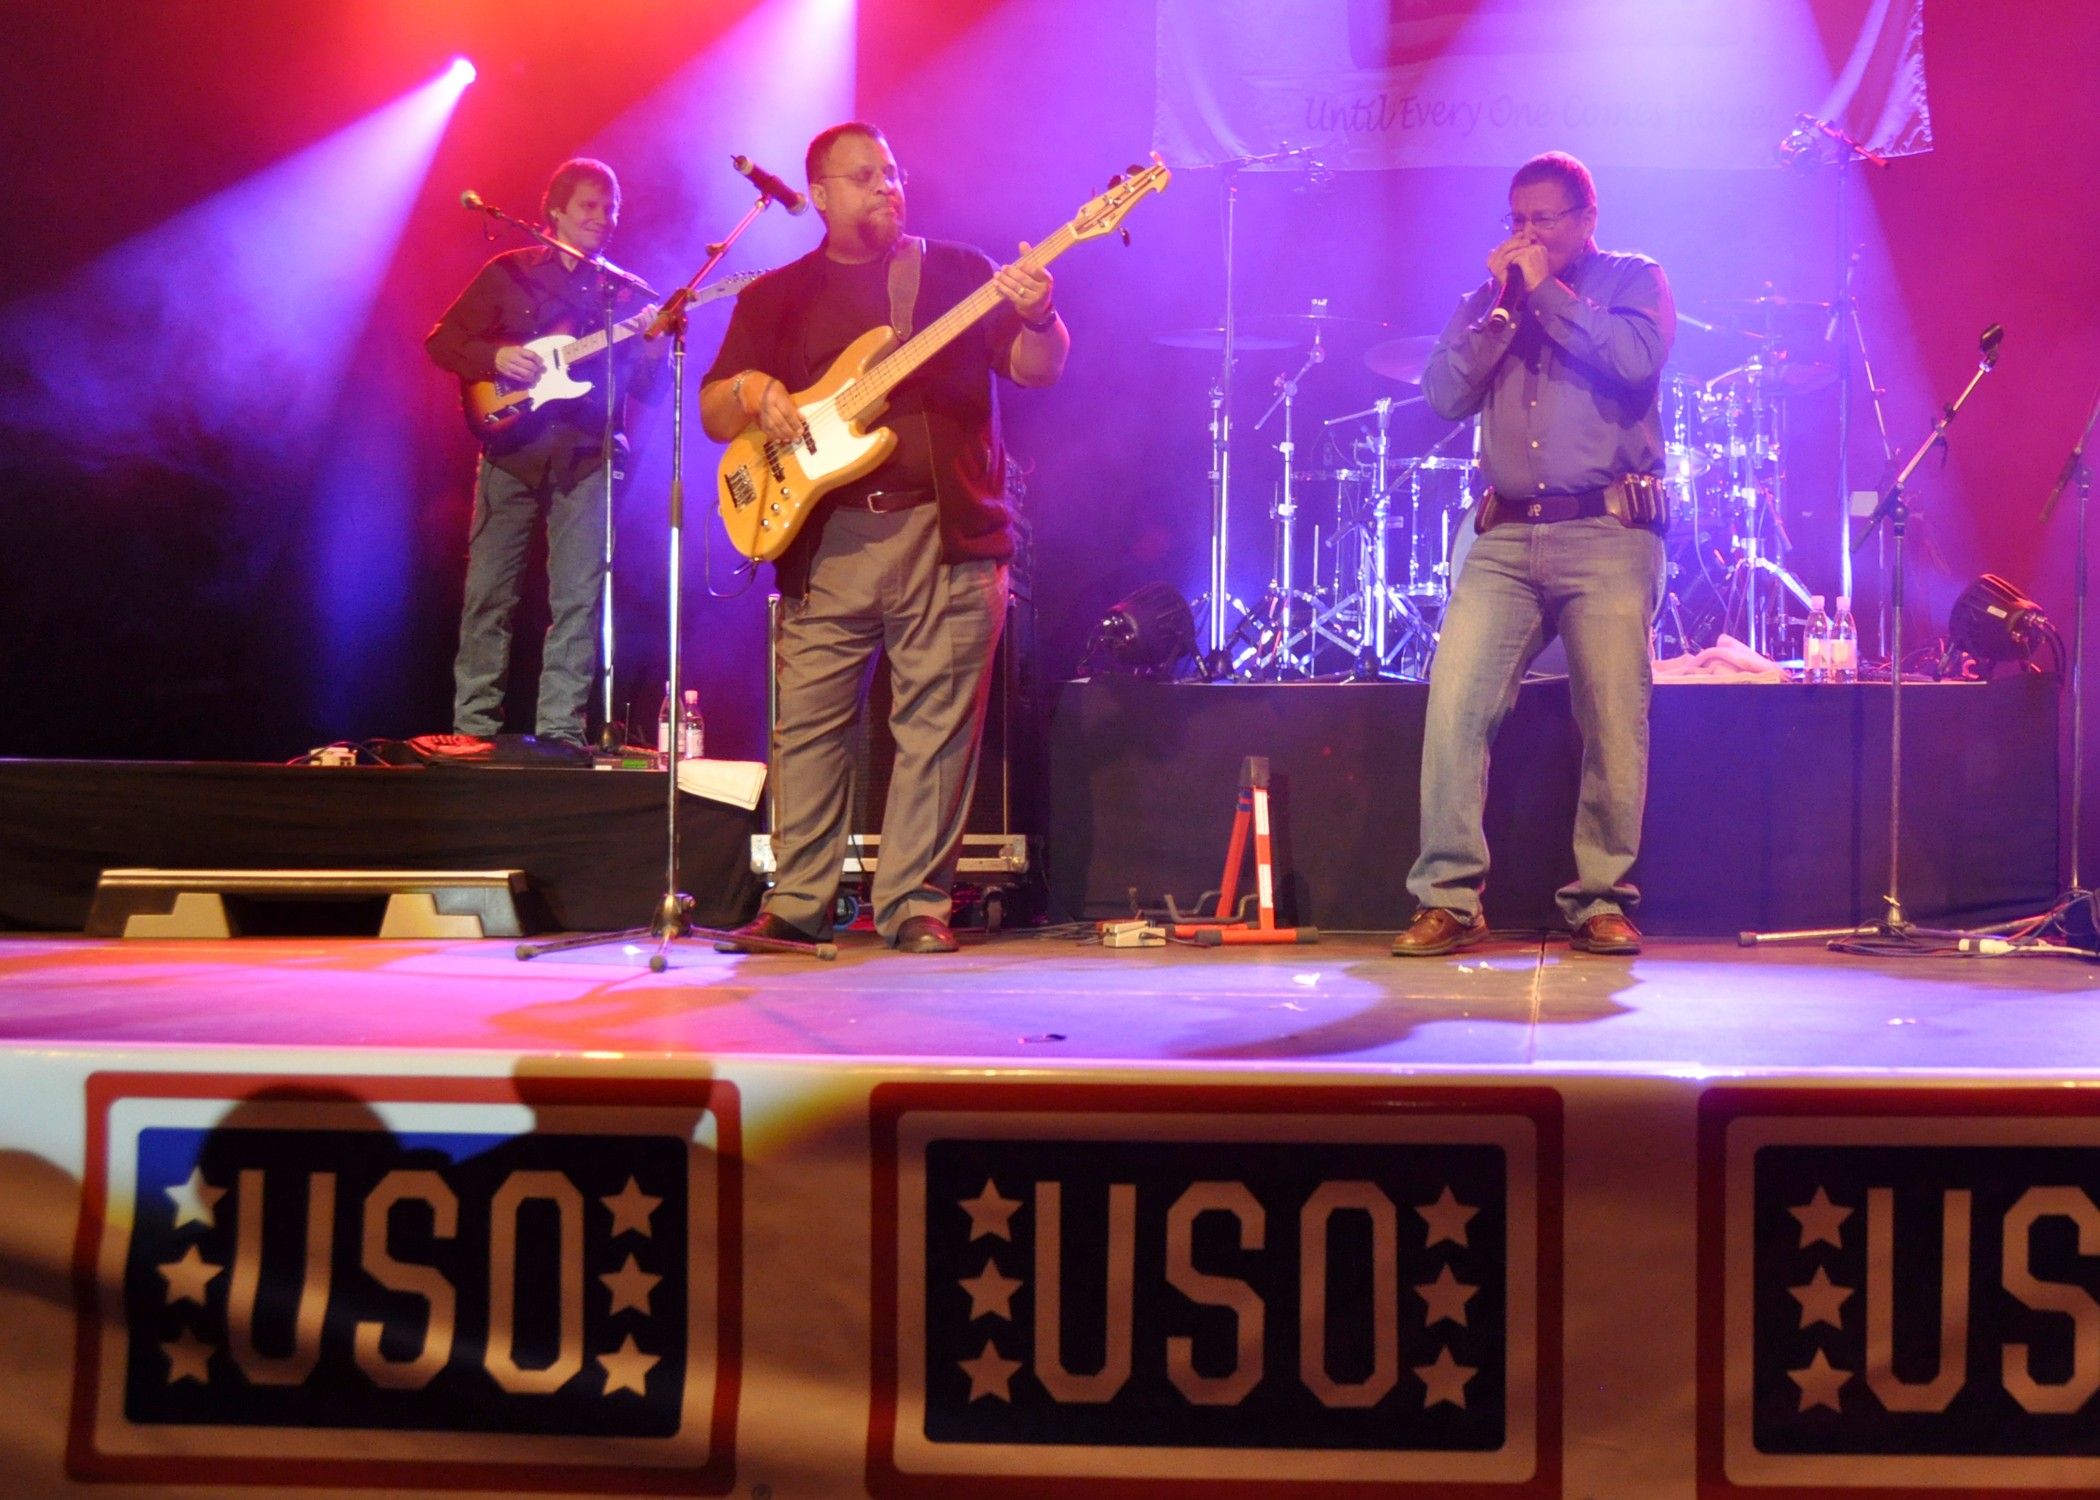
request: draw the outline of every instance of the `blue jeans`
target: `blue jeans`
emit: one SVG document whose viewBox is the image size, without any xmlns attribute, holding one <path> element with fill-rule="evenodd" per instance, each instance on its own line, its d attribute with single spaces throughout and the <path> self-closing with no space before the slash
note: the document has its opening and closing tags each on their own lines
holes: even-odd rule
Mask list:
<svg viewBox="0 0 2100 1500">
<path fill-rule="evenodd" d="M 1627 877 L 1638 851 L 1646 793 L 1651 682 L 1649 630 L 1664 582 L 1663 540 L 1608 516 L 1544 524 L 1503 524 L 1474 539 L 1453 591 L 1431 670 L 1421 781 L 1421 851 L 1406 884 L 1419 904 L 1478 917 L 1490 862 L 1483 824 L 1490 745 L 1513 704 L 1527 667 L 1556 633 L 1565 640 L 1573 713 L 1583 741 L 1580 793 L 1573 831 L 1577 879 L 1557 892 L 1559 908 L 1570 925 L 1633 906 L 1639 894 Z"/>
<path fill-rule="evenodd" d="M 593 469 L 564 490 L 551 481 L 532 485 L 485 460 L 481 461 L 470 539 L 459 648 L 455 663 L 454 730 L 486 738 L 502 731 L 514 621 L 532 529 L 544 514 L 547 531 L 550 615 L 537 700 L 536 733 L 540 738 L 581 744 L 585 742 L 587 703 L 596 668 L 598 623 L 604 584 L 605 514 L 603 469 Z"/>
</svg>

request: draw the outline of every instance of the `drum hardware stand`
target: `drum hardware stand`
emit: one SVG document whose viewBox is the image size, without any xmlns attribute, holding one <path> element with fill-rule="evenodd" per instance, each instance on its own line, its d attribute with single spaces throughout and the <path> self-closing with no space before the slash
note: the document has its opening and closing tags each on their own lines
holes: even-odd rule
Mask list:
<svg viewBox="0 0 2100 1500">
<path fill-rule="evenodd" d="M 1347 675 L 1350 680 L 1377 680 L 1404 644 L 1413 643 L 1427 650 L 1433 646 L 1433 631 L 1409 598 L 1390 586 L 1388 535 L 1393 487 L 1389 425 L 1394 409 L 1423 403 L 1424 398 L 1381 398 L 1371 407 L 1326 421 L 1328 427 L 1373 416 L 1377 425 L 1369 533 L 1358 561 L 1357 593 L 1340 596 L 1315 622 L 1315 629 L 1355 609 L 1356 634 L 1346 642 L 1355 656 L 1355 665 Z M 1389 620 L 1397 615 L 1402 628 L 1397 640 L 1388 636 Z"/>
<path fill-rule="evenodd" d="M 1293 644 L 1304 634 L 1294 623 L 1294 606 L 1300 595 L 1296 592 L 1294 577 L 1294 524 L 1297 511 L 1294 495 L 1294 408 L 1300 382 L 1326 358 L 1321 329 L 1316 324 L 1308 357 L 1295 373 L 1276 377 L 1277 396 L 1253 428 L 1259 433 L 1280 408 L 1283 416 L 1283 437 L 1277 448 L 1283 461 L 1281 498 L 1271 513 L 1277 525 L 1277 565 L 1270 584 L 1256 610 L 1269 616 L 1275 643 L 1264 674 L 1272 678 L 1306 674 L 1310 666 L 1292 656 Z"/>
<path fill-rule="evenodd" d="M 648 340 L 670 335 L 673 373 L 672 470 L 668 505 L 667 666 L 674 693 L 679 685 L 683 542 L 684 520 L 684 389 L 688 298 L 717 266 L 727 251 L 771 201 L 763 192 L 724 241 L 708 246 L 709 257 L 691 279 L 663 302 L 662 310 L 643 336 Z M 665 887 L 650 925 L 610 933 L 574 934 L 542 943 L 518 945 L 515 956 L 522 962 L 547 953 L 599 945 L 636 943 L 652 937 L 658 944 L 647 965 L 653 974 L 665 971 L 672 944 L 680 938 L 724 939 L 735 935 L 724 930 L 700 927 L 689 920 L 694 898 L 678 889 L 678 764 L 681 752 L 679 725 L 674 720 L 667 750 Z M 831 943 L 804 943 L 757 938 L 736 938 L 752 950 L 805 954 L 829 961 L 837 956 Z"/>
<path fill-rule="evenodd" d="M 1904 540 L 1909 512 L 1903 487 L 1928 452 L 1936 448 L 1983 377 L 1994 369 L 2003 335 L 2002 325 L 1992 324 L 1979 339 L 1980 363 L 1961 393 L 1940 412 L 1928 440 L 1918 446 L 1885 493 L 1854 549 L 1864 545 L 1885 518 L 1889 522 L 1891 539 L 1890 599 L 1893 651 L 1890 676 L 1889 841 L 1888 885 L 1881 922 L 1873 926 L 1769 933 L 1741 932 L 1738 941 L 1743 946 L 1794 940 L 1827 940 L 1832 950 L 1873 956 L 1945 950 L 1949 943 L 1964 944 L 1979 941 L 1972 933 L 1915 927 L 1907 918 L 1900 895 L 1903 671 Z M 1985 952 L 1962 945 L 1961 951 Z"/>
<path fill-rule="evenodd" d="M 1858 252 L 1851 247 L 1851 167 L 1861 161 L 1886 171 L 1893 159 L 1874 151 L 1830 122 L 1799 114 L 1796 128 L 1779 147 L 1782 162 L 1813 168 L 1833 161 L 1836 167 L 1835 236 L 1839 288 L 1834 308 L 1833 333 L 1841 321 L 1855 338 L 1858 332 L 1857 303 L 1853 282 Z M 1851 363 L 1851 337 L 1839 343 L 1837 358 L 1836 486 L 1838 495 L 1840 594 L 1855 598 L 1852 555 L 1858 549 L 1850 543 L 1851 499 L 1849 444 L 1853 381 Z M 1888 624 L 1895 610 L 1891 601 L 1884 601 L 1880 644 L 1892 639 Z M 1877 420 L 1881 422 L 1885 455 L 1892 459 L 1877 390 L 1875 394 Z M 1891 652 L 1892 672 L 1900 679 L 1900 652 Z M 1866 367 L 1864 340 L 1860 339 L 1862 367 Z M 1886 500 L 1876 511 L 1877 520 L 1885 511 Z M 1900 537 L 1900 532 L 1891 527 L 1891 537 Z"/>
<path fill-rule="evenodd" d="M 1249 166 L 1271 165 L 1308 155 L 1309 148 L 1296 148 L 1264 155 L 1236 157 L 1216 164 L 1222 172 L 1224 301 L 1219 375 L 1210 392 L 1212 452 L 1210 479 L 1212 495 L 1212 533 L 1207 597 L 1209 621 L 1202 656 L 1211 675 L 1228 675 L 1219 668 L 1229 664 L 1227 618 L 1229 595 L 1229 566 L 1231 387 L 1236 358 L 1236 313 L 1235 296 L 1236 224 L 1240 171 Z"/>
</svg>

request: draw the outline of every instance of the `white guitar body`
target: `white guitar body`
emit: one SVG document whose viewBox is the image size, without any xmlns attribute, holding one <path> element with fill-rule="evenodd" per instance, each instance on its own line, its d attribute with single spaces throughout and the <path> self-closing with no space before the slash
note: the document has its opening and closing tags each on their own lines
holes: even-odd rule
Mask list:
<svg viewBox="0 0 2100 1500">
<path fill-rule="evenodd" d="M 539 357 L 544 367 L 542 374 L 530 387 L 518 388 L 528 411 L 536 411 L 547 402 L 582 396 L 592 389 L 592 383 L 573 379 L 565 362 L 564 351 L 577 341 L 571 336 L 556 334 L 536 339 L 522 346 L 524 350 Z"/>
</svg>

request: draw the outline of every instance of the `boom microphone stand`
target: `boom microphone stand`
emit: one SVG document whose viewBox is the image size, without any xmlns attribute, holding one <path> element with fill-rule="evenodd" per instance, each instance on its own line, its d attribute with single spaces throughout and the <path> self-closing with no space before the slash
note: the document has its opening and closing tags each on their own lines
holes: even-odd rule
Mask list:
<svg viewBox="0 0 2100 1500">
<path fill-rule="evenodd" d="M 708 246 L 708 258 L 691 279 L 665 300 L 657 320 L 645 332 L 645 338 L 672 336 L 673 392 L 672 474 L 668 507 L 667 664 L 674 691 L 679 682 L 684 512 L 684 446 L 683 442 L 686 309 L 698 287 L 772 199 L 764 191 L 724 241 Z M 649 926 L 608 933 L 570 935 L 543 943 L 518 945 L 516 955 L 522 962 L 549 952 L 653 938 L 658 944 L 647 965 L 652 973 L 664 972 L 672 944 L 680 938 L 728 939 L 735 935 L 723 930 L 699 927 L 689 919 L 693 898 L 678 889 L 678 766 L 681 750 L 679 726 L 674 722 L 667 751 L 665 888 Z M 830 961 L 838 952 L 832 943 L 811 944 L 754 937 L 735 938 L 751 950 L 806 954 Z"/>
<path fill-rule="evenodd" d="M 1903 670 L 1904 542 L 1909 510 L 1904 498 L 1905 485 L 1926 454 L 1936 448 L 1983 377 L 1994 368 L 2003 334 L 2002 325 L 1993 323 L 1979 339 L 1980 363 L 1961 393 L 1939 413 L 1928 440 L 1917 447 L 1883 497 L 1853 549 L 1864 545 L 1886 519 L 1891 537 L 1890 599 L 1892 623 L 1888 889 L 1882 921 L 1875 926 L 1768 933 L 1743 932 L 1738 935 L 1741 946 L 1793 940 L 1828 939 L 1833 950 L 1873 955 L 1914 951 L 1920 946 L 1940 947 L 1963 934 L 1914 927 L 1905 915 L 1900 894 Z"/>
</svg>

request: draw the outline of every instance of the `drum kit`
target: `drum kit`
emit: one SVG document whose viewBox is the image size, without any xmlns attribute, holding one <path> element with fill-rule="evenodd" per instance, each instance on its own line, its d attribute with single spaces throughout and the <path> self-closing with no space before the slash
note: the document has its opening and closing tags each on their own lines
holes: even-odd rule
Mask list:
<svg viewBox="0 0 2100 1500">
<path fill-rule="evenodd" d="M 1277 458 L 1268 476 L 1272 572 L 1259 597 L 1212 613 L 1222 632 L 1205 653 L 1205 676 L 1256 680 L 1425 679 L 1444 611 L 1472 534 L 1469 514 L 1481 491 L 1477 422 L 1458 423 L 1425 443 L 1413 409 L 1427 406 L 1418 390 L 1437 339 L 1424 335 L 1395 336 L 1383 322 L 1335 315 L 1317 298 L 1306 313 L 1249 316 L 1230 338 L 1232 354 L 1300 362 L 1274 379 L 1274 399 L 1253 427 Z M 1788 299 L 1769 290 L 1754 299 L 1704 304 L 1699 317 L 1680 313 L 1679 365 L 1664 371 L 1661 393 L 1666 472 L 1676 517 L 1668 539 L 1670 580 L 1655 643 L 1660 656 L 1697 651 L 1727 633 L 1774 659 L 1783 656 L 1811 595 L 1788 565 L 1788 429 L 1792 407 L 1836 381 L 1819 337 L 1802 328 L 1804 314 L 1821 325 L 1831 304 Z M 1370 404 L 1337 416 L 1307 415 L 1303 398 L 1308 375 L 1339 355 L 1383 384 Z M 1230 464 L 1224 397 L 1216 384 L 1211 391 L 1214 489 Z M 1159 345 L 1217 355 L 1227 346 L 1224 329 L 1163 332 Z"/>
</svg>

